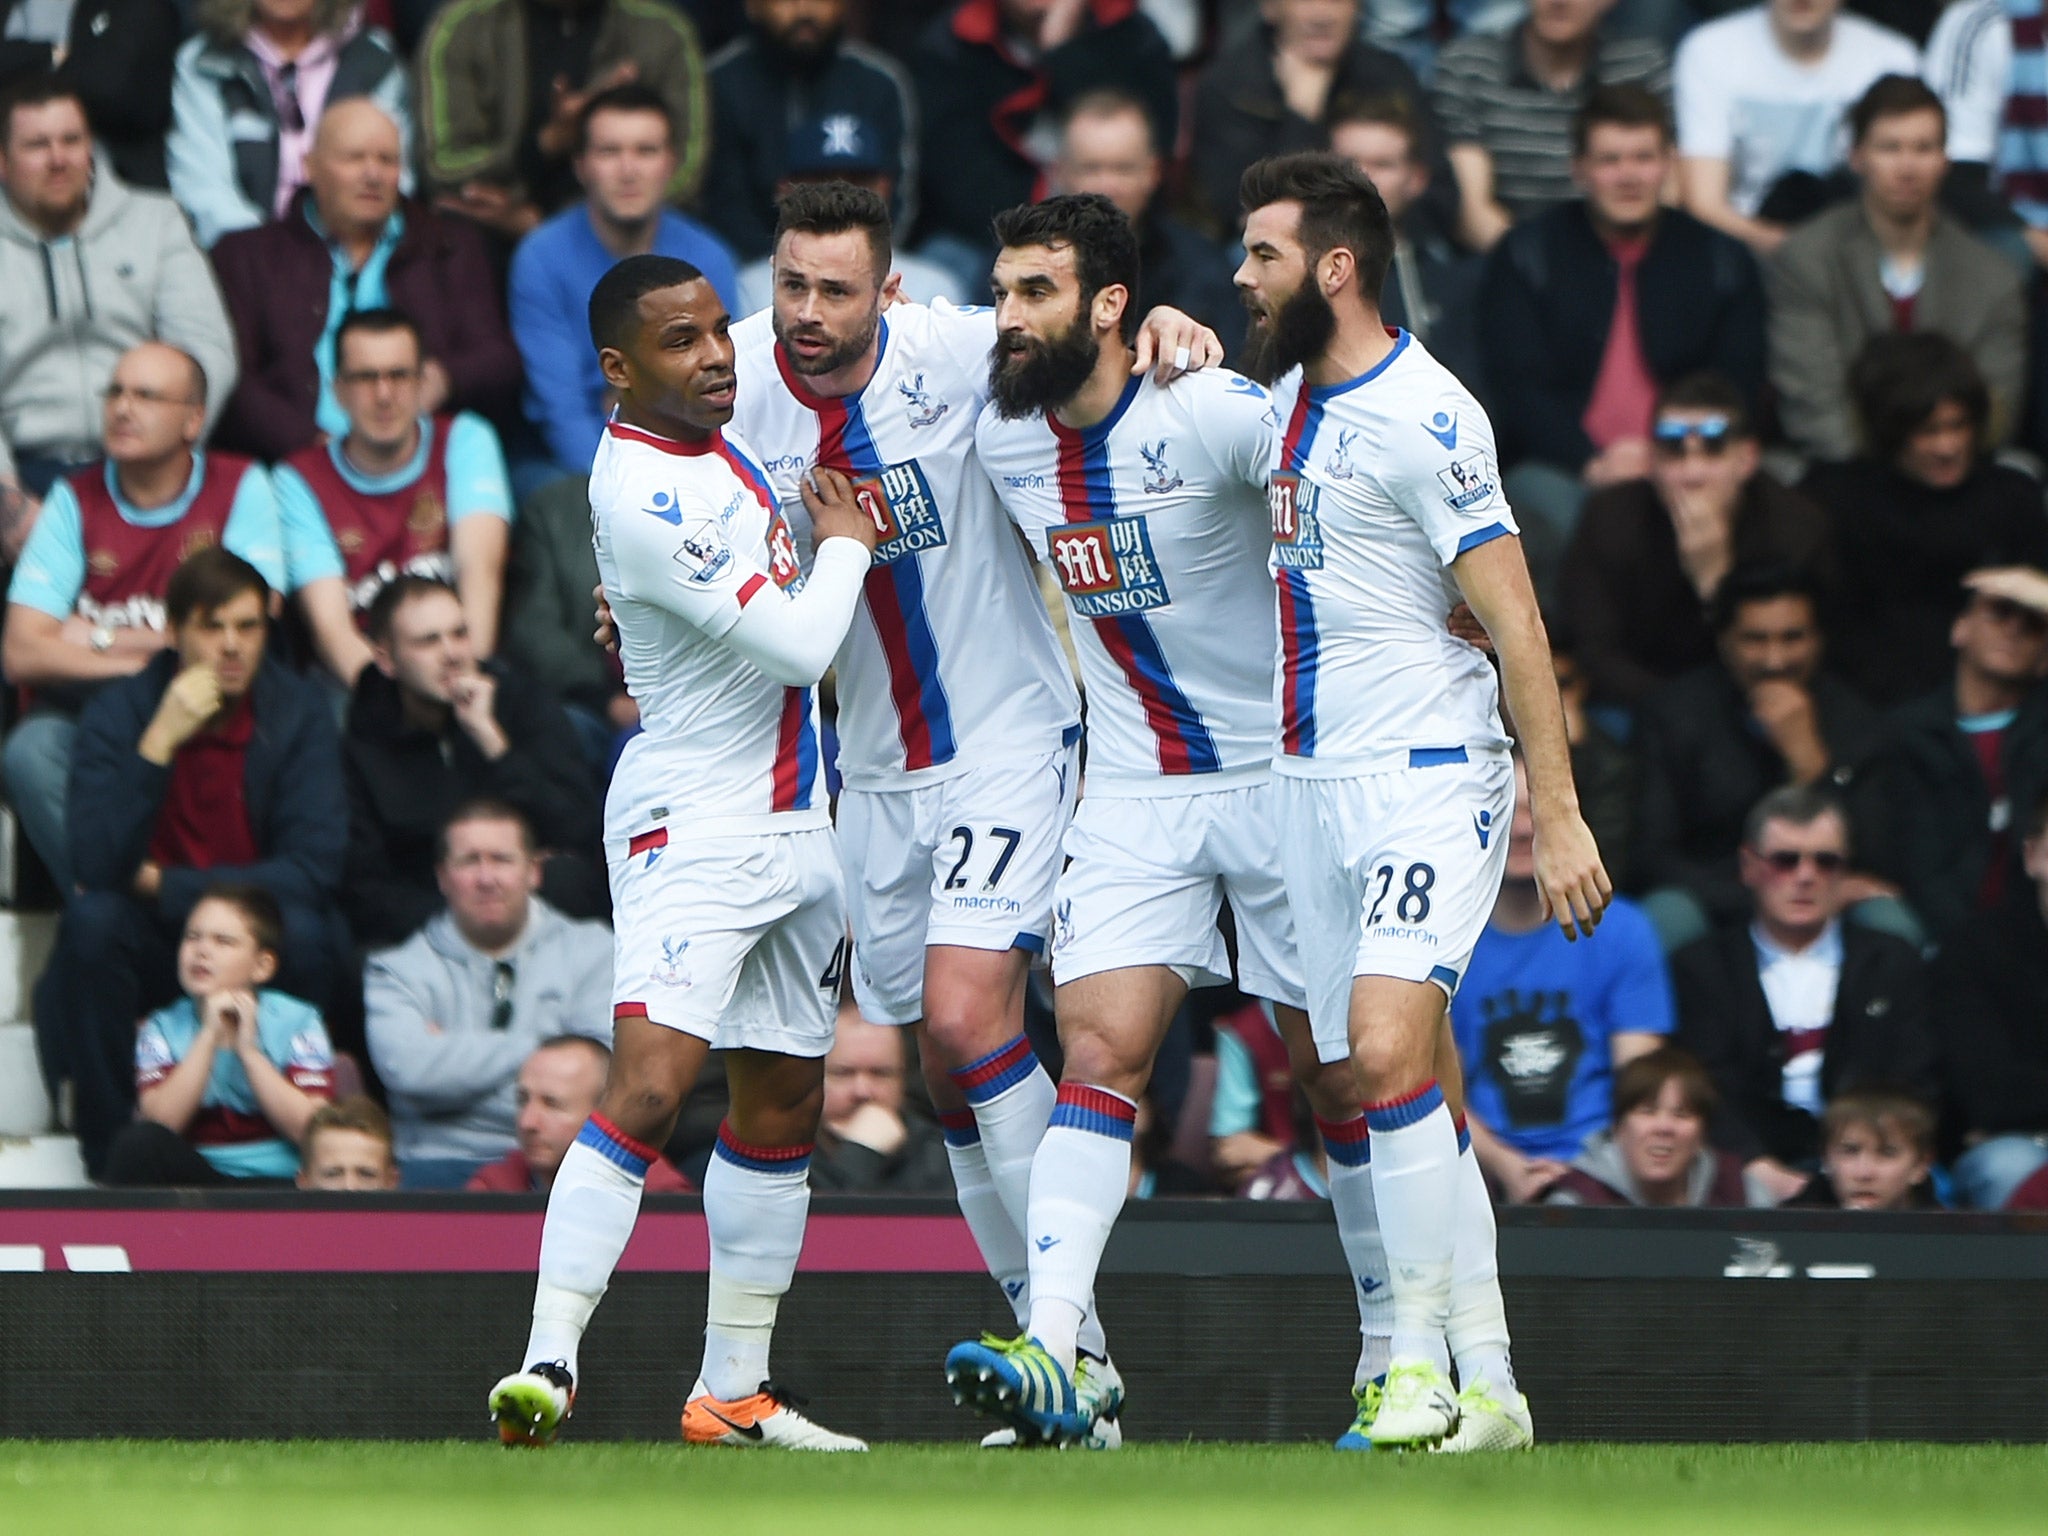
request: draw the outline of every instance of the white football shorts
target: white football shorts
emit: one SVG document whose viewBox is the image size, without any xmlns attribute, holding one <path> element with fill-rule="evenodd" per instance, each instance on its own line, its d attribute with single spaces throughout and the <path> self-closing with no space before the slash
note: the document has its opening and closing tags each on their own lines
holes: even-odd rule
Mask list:
<svg viewBox="0 0 2048 1536">
<path fill-rule="evenodd" d="M 1054 883 L 1062 863 L 1061 841 L 1071 818 L 1078 770 L 1072 745 L 1018 761 L 983 765 L 930 785 L 894 790 L 844 789 L 838 802 L 837 825 L 854 937 L 854 991 L 862 1015 L 872 1022 L 906 1026 L 922 1017 L 922 984 L 927 946 L 948 945 L 995 951 L 1021 948 L 1043 954 L 1050 933 Z"/>
<path fill-rule="evenodd" d="M 1305 974 L 1312 1031 L 1320 1059 L 1328 1063 L 1348 1056 L 1351 983 L 1359 975 L 1383 976 L 1436 984 L 1453 997 L 1493 908 L 1501 883 L 1513 814 L 1514 778 L 1509 758 L 1475 755 L 1469 759 L 1345 778 L 1311 779 L 1276 774 L 1273 781 L 1281 860 Z"/>
<path fill-rule="evenodd" d="M 1118 968 L 1161 964 L 1175 969 L 1191 987 L 1230 982 L 1229 958 L 1217 918 L 1223 899 L 1230 903 L 1237 937 L 1237 984 L 1249 995 L 1297 1007 L 1305 1004 L 1304 985 L 1277 850 L 1271 782 L 1203 792 L 1130 798 L 1098 796 L 1083 798 L 1064 843 L 1069 862 L 1056 887 L 1052 969 L 1057 985 Z"/>
<path fill-rule="evenodd" d="M 633 839 L 627 856 L 609 860 L 615 931 L 613 1019 L 637 1015 L 704 1040 L 716 1049 L 752 1049 L 808 1058 L 824 1057 L 831 1045 L 848 944 L 841 867 L 831 830 L 818 828 L 796 832 L 713 837 L 685 844 L 663 828 Z"/>
</svg>

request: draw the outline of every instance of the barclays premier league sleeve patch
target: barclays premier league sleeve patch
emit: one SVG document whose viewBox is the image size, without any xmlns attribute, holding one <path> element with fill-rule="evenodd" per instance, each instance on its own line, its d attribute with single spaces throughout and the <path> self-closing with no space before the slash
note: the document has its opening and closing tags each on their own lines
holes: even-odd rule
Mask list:
<svg viewBox="0 0 2048 1536">
<path fill-rule="evenodd" d="M 1444 501 L 1453 510 L 1462 512 L 1487 501 L 1497 492 L 1497 476 L 1492 463 L 1484 452 L 1475 452 L 1453 462 L 1449 467 L 1435 472 L 1444 492 Z"/>
<path fill-rule="evenodd" d="M 703 586 L 711 585 L 727 572 L 733 561 L 732 552 L 718 523 L 712 519 L 701 519 L 682 527 L 672 557 L 684 569 L 688 583 Z"/>
</svg>

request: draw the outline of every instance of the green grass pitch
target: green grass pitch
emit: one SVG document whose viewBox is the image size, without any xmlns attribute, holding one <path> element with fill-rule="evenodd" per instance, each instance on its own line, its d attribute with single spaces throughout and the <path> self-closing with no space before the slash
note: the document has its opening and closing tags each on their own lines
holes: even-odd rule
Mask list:
<svg viewBox="0 0 2048 1536">
<path fill-rule="evenodd" d="M 1415 1531 L 1508 1536 L 1834 1536 L 1898 1531 L 1927 1536 L 2048 1530 L 2048 1449 L 1917 1445 L 1553 1447 L 1516 1457 L 1343 1456 L 1320 1448 L 1222 1445 L 1134 1446 L 1116 1454 L 986 1453 L 967 1447 L 889 1446 L 866 1456 L 835 1457 L 566 1442 L 543 1455 L 481 1444 L 0 1442 L 0 1530 L 11 1536 L 388 1536 L 576 1532 L 800 1533 L 804 1536 L 945 1532 L 948 1536 L 1247 1533 Z"/>
</svg>

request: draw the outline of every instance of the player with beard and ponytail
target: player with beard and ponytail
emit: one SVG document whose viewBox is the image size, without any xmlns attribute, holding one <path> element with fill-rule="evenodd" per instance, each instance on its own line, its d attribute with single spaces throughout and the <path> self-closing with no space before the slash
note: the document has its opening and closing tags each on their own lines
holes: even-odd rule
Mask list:
<svg viewBox="0 0 2048 1536">
<path fill-rule="evenodd" d="M 1029 1282 L 1023 1234 L 1031 1162 L 1054 1106 L 1054 1089 L 1022 1031 L 1027 970 L 1051 933 L 1053 885 L 1077 779 L 1078 702 L 1024 553 L 974 455 L 974 425 L 986 395 L 994 326 L 990 312 L 895 302 L 890 221 L 880 197 L 843 182 L 794 186 L 779 204 L 772 309 L 733 328 L 741 381 L 734 424 L 763 456 L 769 482 L 801 548 L 811 527 L 800 491 L 806 471 L 823 466 L 848 475 L 879 536 L 860 605 L 837 659 L 841 793 L 837 821 L 852 925 L 854 997 L 869 1021 L 919 1027 L 919 1055 L 943 1126 L 960 1202 L 981 1252 L 1023 1323 Z M 1150 317 L 1133 368 L 1157 358 L 1172 372 L 1221 360 L 1215 336 L 1172 310 Z M 1090 1401 L 1113 1408 L 1121 1391 L 1092 1311 L 1080 1332 Z"/>
<path fill-rule="evenodd" d="M 1323 1061 L 1351 1061 L 1365 1103 L 1378 1216 L 1392 1290 L 1392 1363 L 1369 1437 L 1375 1445 L 1485 1449 L 1531 1443 L 1527 1405 L 1514 1388 L 1497 1282 L 1492 1207 L 1465 1132 L 1446 1012 L 1501 884 L 1515 785 L 1498 703 L 1504 692 L 1529 770 L 1538 888 L 1568 938 L 1593 931 L 1612 889 L 1578 806 L 1549 650 L 1511 511 L 1501 493 L 1490 424 L 1472 396 L 1407 333 L 1383 326 L 1377 304 L 1394 243 L 1389 215 L 1371 181 L 1341 157 L 1313 152 L 1258 161 L 1242 177 L 1246 256 L 1235 277 L 1253 319 L 1245 366 L 1272 385 L 1281 426 L 1268 484 L 1281 640 L 1274 794 L 1281 861 L 1306 972 L 1311 1030 Z M 1445 618 L 1461 593 L 1493 640 L 1500 680 L 1479 648 L 1446 631 Z M 1453 1392 L 1448 1368 L 1455 1353 L 1462 1391 Z"/>
<path fill-rule="evenodd" d="M 1356 1088 L 1345 1063 L 1319 1064 L 1309 1039 L 1303 987 L 1269 811 L 1275 602 L 1269 574 L 1265 478 L 1277 426 L 1266 390 L 1236 374 L 1212 369 L 1162 385 L 1131 373 L 1138 247 L 1128 219 L 1103 196 L 1058 196 L 997 217 L 997 339 L 975 446 L 1009 513 L 1065 590 L 1089 705 L 1087 791 L 1065 842 L 1070 861 L 1058 881 L 1052 963 L 1065 1070 L 1029 1184 L 1030 1314 L 1018 1340 L 962 1343 L 946 1360 L 956 1396 L 1035 1439 L 1066 1440 L 1090 1431 L 1072 1382 L 1078 1332 L 1108 1235 L 1126 1197 L 1134 1117 L 1161 1040 L 1188 987 L 1230 980 L 1230 963 L 1216 919 L 1227 896 L 1237 925 L 1239 985 L 1272 1003 L 1331 1153 L 1331 1192 L 1363 1312 L 1360 1393 L 1386 1368 L 1386 1289 Z"/>
</svg>

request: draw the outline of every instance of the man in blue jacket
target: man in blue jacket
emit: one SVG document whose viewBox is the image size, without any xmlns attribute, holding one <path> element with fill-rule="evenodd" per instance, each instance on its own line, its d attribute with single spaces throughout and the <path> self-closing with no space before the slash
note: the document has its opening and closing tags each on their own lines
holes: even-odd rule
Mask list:
<svg viewBox="0 0 2048 1536">
<path fill-rule="evenodd" d="M 64 910 L 55 954 L 36 990 L 35 1009 L 44 1073 L 53 1085 L 68 1078 L 75 1091 L 74 1122 L 89 1173 L 101 1174 L 110 1140 L 133 1115 L 135 1027 L 141 1018 L 176 995 L 175 954 L 187 915 L 208 886 L 225 880 L 261 886 L 277 900 L 285 921 L 278 987 L 323 1007 L 332 997 L 343 959 L 330 901 L 343 869 L 348 811 L 331 708 L 319 687 L 264 661 L 270 587 L 253 565 L 211 544 L 185 560 L 169 582 L 164 603 L 175 643 L 136 675 L 104 686 L 80 716 L 69 786 L 71 857 L 77 887 Z"/>
</svg>

